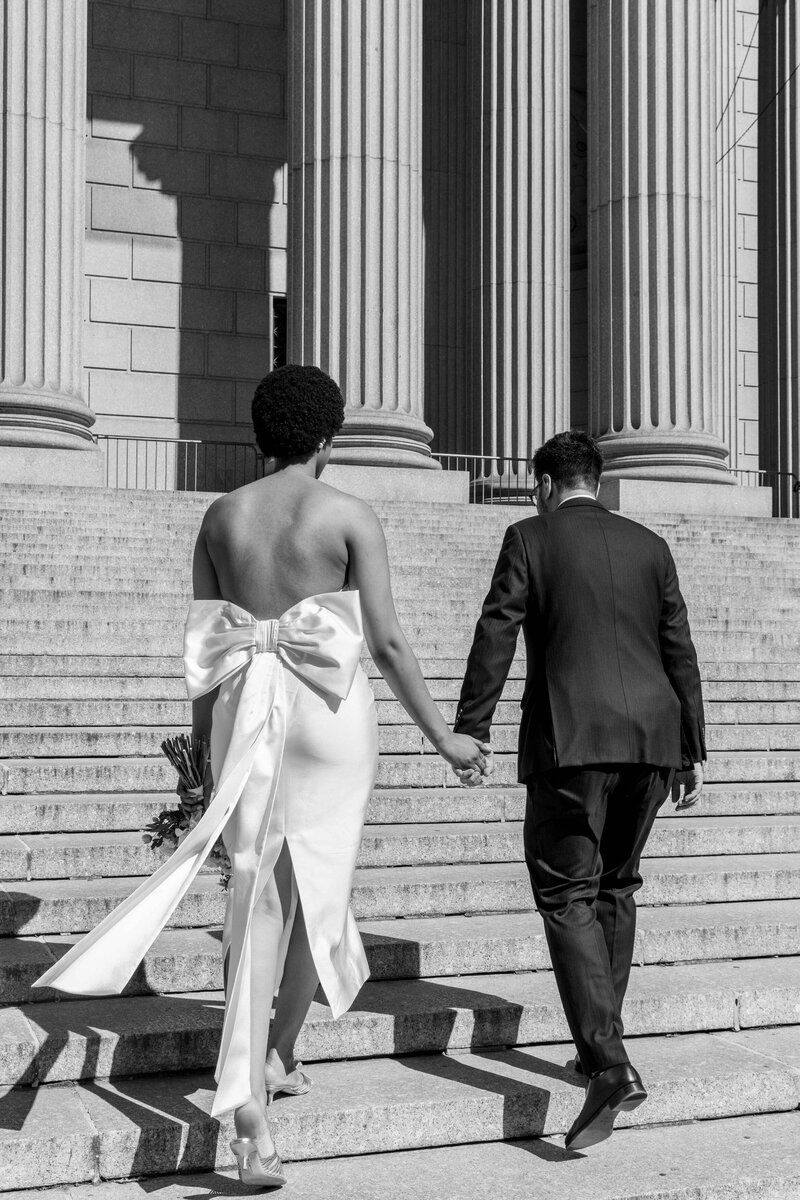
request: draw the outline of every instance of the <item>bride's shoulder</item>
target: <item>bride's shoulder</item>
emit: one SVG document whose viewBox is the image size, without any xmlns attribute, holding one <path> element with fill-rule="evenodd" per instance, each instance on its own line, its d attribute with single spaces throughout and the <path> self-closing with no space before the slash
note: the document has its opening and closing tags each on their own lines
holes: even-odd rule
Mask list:
<svg viewBox="0 0 800 1200">
<path fill-rule="evenodd" d="M 374 511 L 367 502 L 347 492 L 341 490 L 321 480 L 317 480 L 317 486 L 320 490 L 318 494 L 326 506 L 335 505 L 339 515 L 365 518 L 368 514 L 377 521 Z"/>
</svg>

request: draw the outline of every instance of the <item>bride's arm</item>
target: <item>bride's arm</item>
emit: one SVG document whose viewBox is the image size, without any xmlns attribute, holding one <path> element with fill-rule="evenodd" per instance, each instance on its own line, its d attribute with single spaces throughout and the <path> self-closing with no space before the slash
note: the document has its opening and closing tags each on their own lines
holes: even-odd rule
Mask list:
<svg viewBox="0 0 800 1200">
<path fill-rule="evenodd" d="M 458 771 L 477 766 L 483 771 L 486 763 L 485 752 L 490 749 L 470 736 L 455 734 L 449 728 L 431 697 L 416 658 L 408 644 L 397 618 L 392 594 L 386 543 L 380 523 L 368 505 L 354 501 L 353 515 L 346 538 L 350 562 L 350 586 L 359 590 L 367 645 L 374 661 L 399 701 L 438 752 Z"/>
<path fill-rule="evenodd" d="M 212 599 L 222 599 L 221 592 L 215 569 L 207 548 L 206 539 L 206 520 L 204 519 L 197 540 L 194 551 L 192 572 L 193 576 L 193 596 L 195 600 Z M 212 710 L 219 691 L 218 687 L 192 702 L 192 736 L 210 740 Z"/>
</svg>

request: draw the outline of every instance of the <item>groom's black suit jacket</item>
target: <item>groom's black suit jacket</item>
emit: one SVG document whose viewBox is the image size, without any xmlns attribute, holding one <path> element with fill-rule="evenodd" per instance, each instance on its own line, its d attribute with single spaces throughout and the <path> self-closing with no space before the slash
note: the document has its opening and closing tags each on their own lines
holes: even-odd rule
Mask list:
<svg viewBox="0 0 800 1200">
<path fill-rule="evenodd" d="M 616 763 L 641 763 L 680 768 L 705 759 L 703 702 L 697 661 L 672 556 L 665 541 L 649 529 L 610 512 L 596 500 L 577 498 L 565 502 L 558 510 L 518 522 L 508 528 L 470 650 L 455 726 L 456 730 L 488 741 L 494 711 L 503 689 L 515 651 L 519 626 L 523 628 L 528 658 L 519 737 L 519 780 L 558 767 Z"/>
</svg>

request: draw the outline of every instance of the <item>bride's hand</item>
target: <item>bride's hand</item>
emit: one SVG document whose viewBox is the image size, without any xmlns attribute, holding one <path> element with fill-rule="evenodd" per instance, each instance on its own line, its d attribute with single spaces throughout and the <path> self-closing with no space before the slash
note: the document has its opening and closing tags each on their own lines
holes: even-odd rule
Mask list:
<svg viewBox="0 0 800 1200">
<path fill-rule="evenodd" d="M 464 734 L 450 733 L 446 741 L 438 750 L 456 773 L 478 771 L 482 775 L 486 772 L 487 764 L 487 755 L 491 755 L 491 748 L 489 744 L 483 743 L 469 735 Z"/>
</svg>

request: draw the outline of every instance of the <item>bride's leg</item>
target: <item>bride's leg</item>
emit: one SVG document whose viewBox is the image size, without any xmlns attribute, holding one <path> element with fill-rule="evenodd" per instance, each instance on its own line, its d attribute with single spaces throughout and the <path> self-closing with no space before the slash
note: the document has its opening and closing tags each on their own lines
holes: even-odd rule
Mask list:
<svg viewBox="0 0 800 1200">
<path fill-rule="evenodd" d="M 290 1073 L 294 1066 L 294 1050 L 295 1042 L 309 1009 L 319 982 L 309 944 L 302 906 L 298 900 L 296 912 L 288 946 L 283 973 L 268 1040 L 267 1069 L 269 1074 L 277 1080 Z"/>
<path fill-rule="evenodd" d="M 251 929 L 252 964 L 251 979 L 251 1023 L 250 1100 L 234 1112 L 237 1137 L 263 1138 L 262 1153 L 272 1154 L 274 1148 L 266 1119 L 266 1087 L 264 1073 L 270 1017 L 275 988 L 280 941 L 291 903 L 291 866 L 281 869 L 284 856 L 289 860 L 286 845 L 253 910 Z"/>
</svg>

